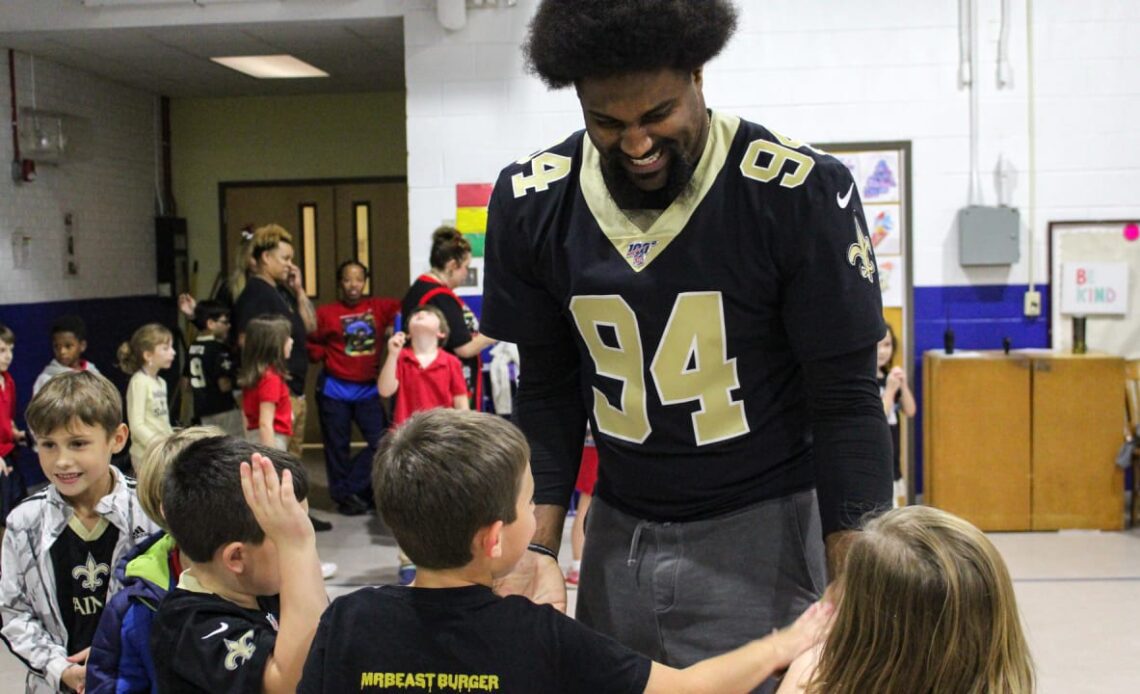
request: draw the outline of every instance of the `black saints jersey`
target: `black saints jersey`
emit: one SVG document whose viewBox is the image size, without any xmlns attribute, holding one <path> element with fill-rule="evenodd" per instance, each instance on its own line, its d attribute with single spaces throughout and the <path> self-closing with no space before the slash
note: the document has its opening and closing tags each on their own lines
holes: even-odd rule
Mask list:
<svg viewBox="0 0 1140 694">
<path fill-rule="evenodd" d="M 51 547 L 50 554 L 55 574 L 57 603 L 68 635 L 67 653 L 75 653 L 90 646 L 105 604 L 113 570 L 113 556 L 120 531 L 103 518 L 99 518 L 94 527 L 88 530 L 74 514 L 67 526 Z"/>
<path fill-rule="evenodd" d="M 599 496 L 629 513 L 656 520 L 686 520 L 713 516 L 814 485 L 810 426 L 801 363 L 872 347 L 884 332 L 875 260 L 857 191 L 847 167 L 829 155 L 736 117 L 713 113 L 707 143 L 687 189 L 657 217 L 620 210 L 603 182 L 599 153 L 583 132 L 502 171 L 489 207 L 484 309 L 484 331 L 496 338 L 533 346 L 573 340 L 580 354 L 582 385 L 600 457 Z"/>
<path fill-rule="evenodd" d="M 261 692 L 265 666 L 274 649 L 278 630 L 279 598 L 275 597 L 258 598 L 258 609 L 243 607 L 204 590 L 191 573 L 183 572 L 177 588 L 168 593 L 159 608 L 151 629 L 150 640 L 158 691 L 170 694 L 198 692 L 213 694 L 235 694 Z"/>
<path fill-rule="evenodd" d="M 186 371 L 192 389 L 195 417 L 199 418 L 226 412 L 238 408 L 232 391 L 236 383 L 235 366 L 228 347 L 210 335 L 200 337 L 190 345 Z M 227 384 L 223 390 L 223 382 Z"/>
</svg>

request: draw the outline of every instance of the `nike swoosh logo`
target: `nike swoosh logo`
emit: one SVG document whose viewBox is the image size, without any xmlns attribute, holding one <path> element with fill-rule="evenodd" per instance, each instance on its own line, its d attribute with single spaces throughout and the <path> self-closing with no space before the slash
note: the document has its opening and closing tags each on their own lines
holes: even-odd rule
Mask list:
<svg viewBox="0 0 1140 694">
<path fill-rule="evenodd" d="M 224 622 L 221 622 L 219 627 L 214 631 L 201 638 L 205 640 L 211 637 L 225 632 L 228 628 L 228 623 Z"/>
<path fill-rule="evenodd" d="M 847 203 L 852 202 L 852 190 L 855 190 L 855 181 L 852 181 L 852 185 L 847 190 L 847 195 L 842 195 L 836 194 L 836 201 L 842 209 L 847 210 Z"/>
<path fill-rule="evenodd" d="M 854 187 L 854 182 L 852 182 L 850 187 L 845 195 L 841 196 L 837 192 L 836 197 L 837 204 L 841 208 L 846 209 L 850 200 Z"/>
</svg>

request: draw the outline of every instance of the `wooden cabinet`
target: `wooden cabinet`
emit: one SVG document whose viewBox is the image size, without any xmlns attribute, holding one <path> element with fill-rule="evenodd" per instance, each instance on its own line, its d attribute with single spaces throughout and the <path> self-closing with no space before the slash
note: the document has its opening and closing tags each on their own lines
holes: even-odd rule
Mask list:
<svg viewBox="0 0 1140 694">
<path fill-rule="evenodd" d="M 1067 528 L 1121 529 L 1123 522 L 1123 474 L 1113 463 L 1122 435 L 1124 366 L 1121 358 L 1103 355 L 1074 355 L 1039 352 L 969 352 L 946 355 L 939 351 L 924 354 L 923 390 L 925 502 L 961 516 L 985 530 L 1049 530 Z"/>
</svg>

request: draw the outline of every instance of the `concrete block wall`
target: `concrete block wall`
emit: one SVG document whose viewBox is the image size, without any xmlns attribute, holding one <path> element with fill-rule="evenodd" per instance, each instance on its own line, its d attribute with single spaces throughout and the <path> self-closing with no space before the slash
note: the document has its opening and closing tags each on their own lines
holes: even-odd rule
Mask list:
<svg viewBox="0 0 1140 694">
<path fill-rule="evenodd" d="M 1048 220 L 1140 216 L 1140 162 L 1134 155 L 1140 144 L 1140 45 L 1131 39 L 1140 29 L 1140 2 L 1039 0 L 1033 3 L 1037 128 L 1037 204 L 1035 229 L 1023 229 L 1021 261 L 1013 266 L 965 270 L 958 265 L 955 213 L 969 201 L 969 94 L 958 89 L 958 3 L 935 0 L 854 0 L 842 4 L 825 0 L 740 0 L 741 26 L 725 53 L 707 66 L 705 92 L 709 106 L 736 112 L 803 141 L 816 142 L 910 140 L 913 144 L 913 278 L 916 286 L 1021 285 L 1047 281 L 1045 231 Z M 504 164 L 583 126 L 572 90 L 551 93 L 524 71 L 519 47 L 537 1 L 520 0 L 516 6 L 469 10 L 467 27 L 451 34 L 438 26 L 430 3 L 409 8 L 405 23 L 408 106 L 410 232 L 413 273 L 424 268 L 431 229 L 454 214 L 453 186 L 459 181 L 492 180 Z M 1011 2 L 1009 53 L 1014 88 L 998 91 L 995 78 L 1001 4 L 996 0 L 979 1 L 980 164 L 985 204 L 997 204 L 992 176 L 999 157 L 1007 158 L 1018 173 L 1010 202 L 1024 211 L 1028 201 L 1027 33 L 1025 0 Z M 1029 274 L 1029 236 L 1034 240 L 1032 278 Z"/>
<path fill-rule="evenodd" d="M 64 113 L 82 120 L 74 134 L 77 156 L 58 165 L 38 164 L 36 181 L 16 184 L 8 172 L 14 149 L 9 128 L 5 128 L 0 140 L 0 271 L 0 305 L 151 294 L 155 293 L 154 227 L 156 178 L 156 105 L 155 96 L 42 60 L 34 60 L 36 108 Z M 21 108 L 32 106 L 32 61 L 28 55 L 16 53 L 17 104 Z M 64 215 L 70 212 L 74 217 L 76 253 L 80 274 L 68 277 L 64 271 Z M 27 263 L 17 269 L 11 240 L 14 234 L 30 236 Z M 4 78 L 0 94 L 0 109 L 7 123 L 11 101 L 7 81 L 7 50 L 0 53 Z"/>
</svg>

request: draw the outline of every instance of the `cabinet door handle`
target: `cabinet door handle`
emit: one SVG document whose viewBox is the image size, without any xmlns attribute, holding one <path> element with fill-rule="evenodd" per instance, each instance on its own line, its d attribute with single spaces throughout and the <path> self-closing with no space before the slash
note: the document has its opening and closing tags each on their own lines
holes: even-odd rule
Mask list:
<svg viewBox="0 0 1140 694">
<path fill-rule="evenodd" d="M 1051 372 L 1052 368 L 1051 362 L 1043 360 L 1039 360 L 1034 362 L 1034 366 L 1035 370 L 1042 372 Z"/>
</svg>

